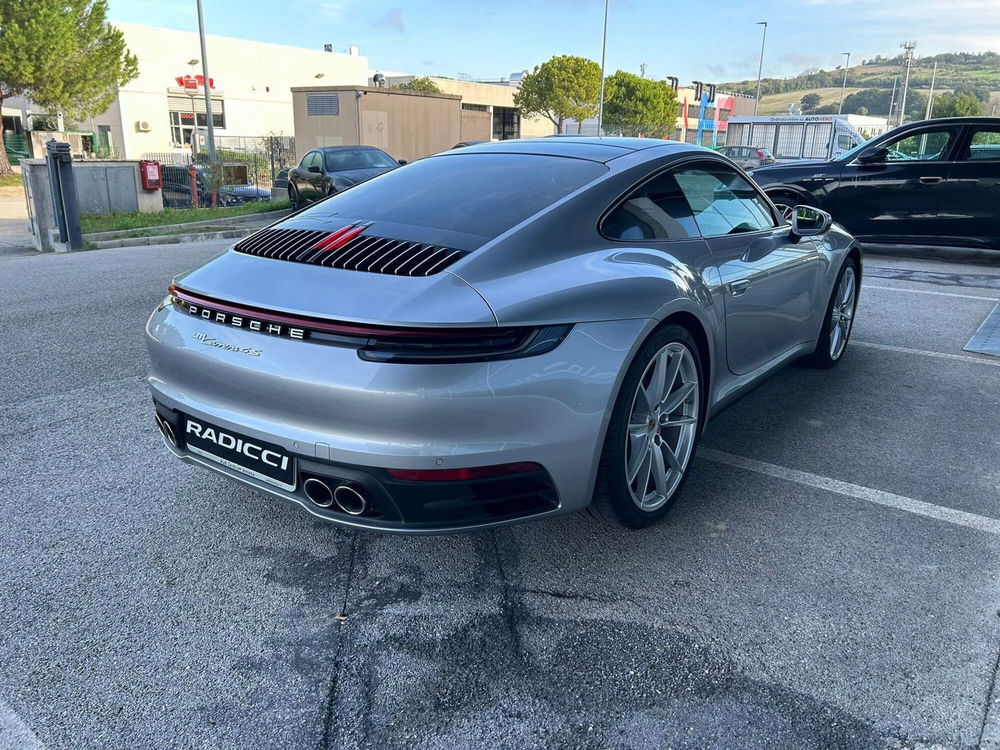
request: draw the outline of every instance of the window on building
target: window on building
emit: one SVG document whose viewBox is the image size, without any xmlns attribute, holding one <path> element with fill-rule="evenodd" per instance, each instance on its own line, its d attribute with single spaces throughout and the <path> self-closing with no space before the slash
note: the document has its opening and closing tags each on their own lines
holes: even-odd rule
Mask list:
<svg viewBox="0 0 1000 750">
<path fill-rule="evenodd" d="M 462 110 L 485 112 L 489 111 L 488 105 L 478 104 L 472 104 L 463 102 L 461 106 Z"/>
<path fill-rule="evenodd" d="M 339 101 L 339 94 L 307 94 L 307 116 L 324 116 L 333 115 L 335 116 L 340 114 Z"/>
<path fill-rule="evenodd" d="M 208 122 L 204 97 L 200 96 L 195 97 L 171 95 L 168 99 L 169 118 L 171 131 L 171 140 L 178 145 L 190 145 L 192 133 L 197 129 L 206 129 Z M 224 99 L 212 96 L 212 124 L 215 129 L 225 130 L 226 125 Z"/>
<path fill-rule="evenodd" d="M 520 114 L 516 109 L 505 107 L 493 107 L 493 128 L 492 139 L 499 140 L 515 139 L 520 137 Z"/>
</svg>

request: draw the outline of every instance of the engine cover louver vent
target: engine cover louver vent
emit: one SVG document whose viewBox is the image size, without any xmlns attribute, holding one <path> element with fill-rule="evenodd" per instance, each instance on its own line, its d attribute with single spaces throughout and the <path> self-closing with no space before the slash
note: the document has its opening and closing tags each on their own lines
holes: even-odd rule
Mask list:
<svg viewBox="0 0 1000 750">
<path fill-rule="evenodd" d="M 356 224 L 344 227 L 336 231 L 276 228 L 263 230 L 239 242 L 234 249 L 239 252 L 266 258 L 296 262 L 347 270 L 404 276 L 428 276 L 440 271 L 469 253 L 465 251 L 430 244 L 392 239 L 366 235 L 367 224 Z"/>
</svg>

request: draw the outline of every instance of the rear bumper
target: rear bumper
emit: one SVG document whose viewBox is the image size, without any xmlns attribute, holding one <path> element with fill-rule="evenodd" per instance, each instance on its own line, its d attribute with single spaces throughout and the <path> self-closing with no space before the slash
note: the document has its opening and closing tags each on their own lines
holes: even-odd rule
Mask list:
<svg viewBox="0 0 1000 750">
<path fill-rule="evenodd" d="M 641 319 L 578 325 L 556 349 L 544 355 L 486 363 L 418 365 L 364 362 L 353 349 L 278 338 L 203 321 L 166 306 L 156 309 L 147 326 L 151 390 L 161 416 L 176 419 L 178 412 L 202 418 L 239 433 L 281 446 L 297 459 L 299 480 L 294 491 L 281 490 L 183 449 L 169 446 L 180 459 L 212 469 L 264 492 L 301 505 L 316 516 L 350 526 L 415 533 L 438 533 L 503 525 L 582 509 L 589 503 L 610 409 L 626 364 L 649 322 Z M 354 517 L 312 504 L 301 489 L 303 480 L 314 475 L 355 482 L 369 489 L 380 508 L 378 515 Z M 541 473 L 468 482 L 403 482 L 390 477 L 386 469 L 451 469 L 531 461 L 544 467 Z M 206 346 L 195 334 L 208 334 L 226 347 Z"/>
</svg>

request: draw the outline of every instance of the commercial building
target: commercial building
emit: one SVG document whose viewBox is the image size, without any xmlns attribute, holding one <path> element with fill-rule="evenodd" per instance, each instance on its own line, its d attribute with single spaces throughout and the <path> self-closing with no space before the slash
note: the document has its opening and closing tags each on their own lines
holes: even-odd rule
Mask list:
<svg viewBox="0 0 1000 750">
<path fill-rule="evenodd" d="M 437 77 L 429 77 L 442 93 L 460 96 L 462 101 L 461 136 L 459 140 L 468 141 L 505 140 L 513 138 L 528 138 L 552 135 L 555 131 L 553 124 L 544 117 L 527 118 L 521 115 L 514 105 L 514 97 L 519 88 L 519 76 L 515 75 L 509 80 L 494 82 L 477 82 Z M 389 85 L 399 85 L 413 80 L 413 76 L 390 76 L 386 78 Z"/>
<path fill-rule="evenodd" d="M 368 79 L 368 61 L 354 45 L 345 53 L 317 50 L 210 35 L 206 39 L 210 78 L 208 85 L 217 147 L 245 148 L 248 142 L 270 134 L 293 135 L 292 87 L 318 83 L 365 86 Z M 205 130 L 207 122 L 204 88 L 188 89 L 185 83 L 201 83 L 201 48 L 197 33 L 127 24 L 114 24 L 123 32 L 127 46 L 138 58 L 139 76 L 121 88 L 116 99 L 106 113 L 69 126 L 94 133 L 90 150 L 129 159 L 189 148 L 193 131 Z M 13 99 L 3 104 L 3 127 L 6 134 L 18 133 L 31 126 L 32 103 Z"/>
<path fill-rule="evenodd" d="M 378 87 L 323 87 L 313 86 L 292 88 L 296 157 L 298 161 L 313 148 L 358 144 L 378 147 L 395 158 L 409 161 L 450 148 L 462 139 L 462 101 L 459 96 L 444 94 L 430 94 Z"/>
</svg>

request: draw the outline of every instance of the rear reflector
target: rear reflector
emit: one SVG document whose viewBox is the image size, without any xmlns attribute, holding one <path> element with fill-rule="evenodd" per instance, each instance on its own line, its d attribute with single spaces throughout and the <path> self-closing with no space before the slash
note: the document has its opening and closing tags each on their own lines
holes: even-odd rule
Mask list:
<svg viewBox="0 0 1000 750">
<path fill-rule="evenodd" d="M 444 482 L 453 481 L 465 481 L 518 474 L 530 473 L 543 470 L 540 464 L 532 462 L 519 462 L 499 465 L 450 469 L 421 470 L 417 469 L 387 469 L 389 475 L 396 479 L 411 481 Z"/>
</svg>

